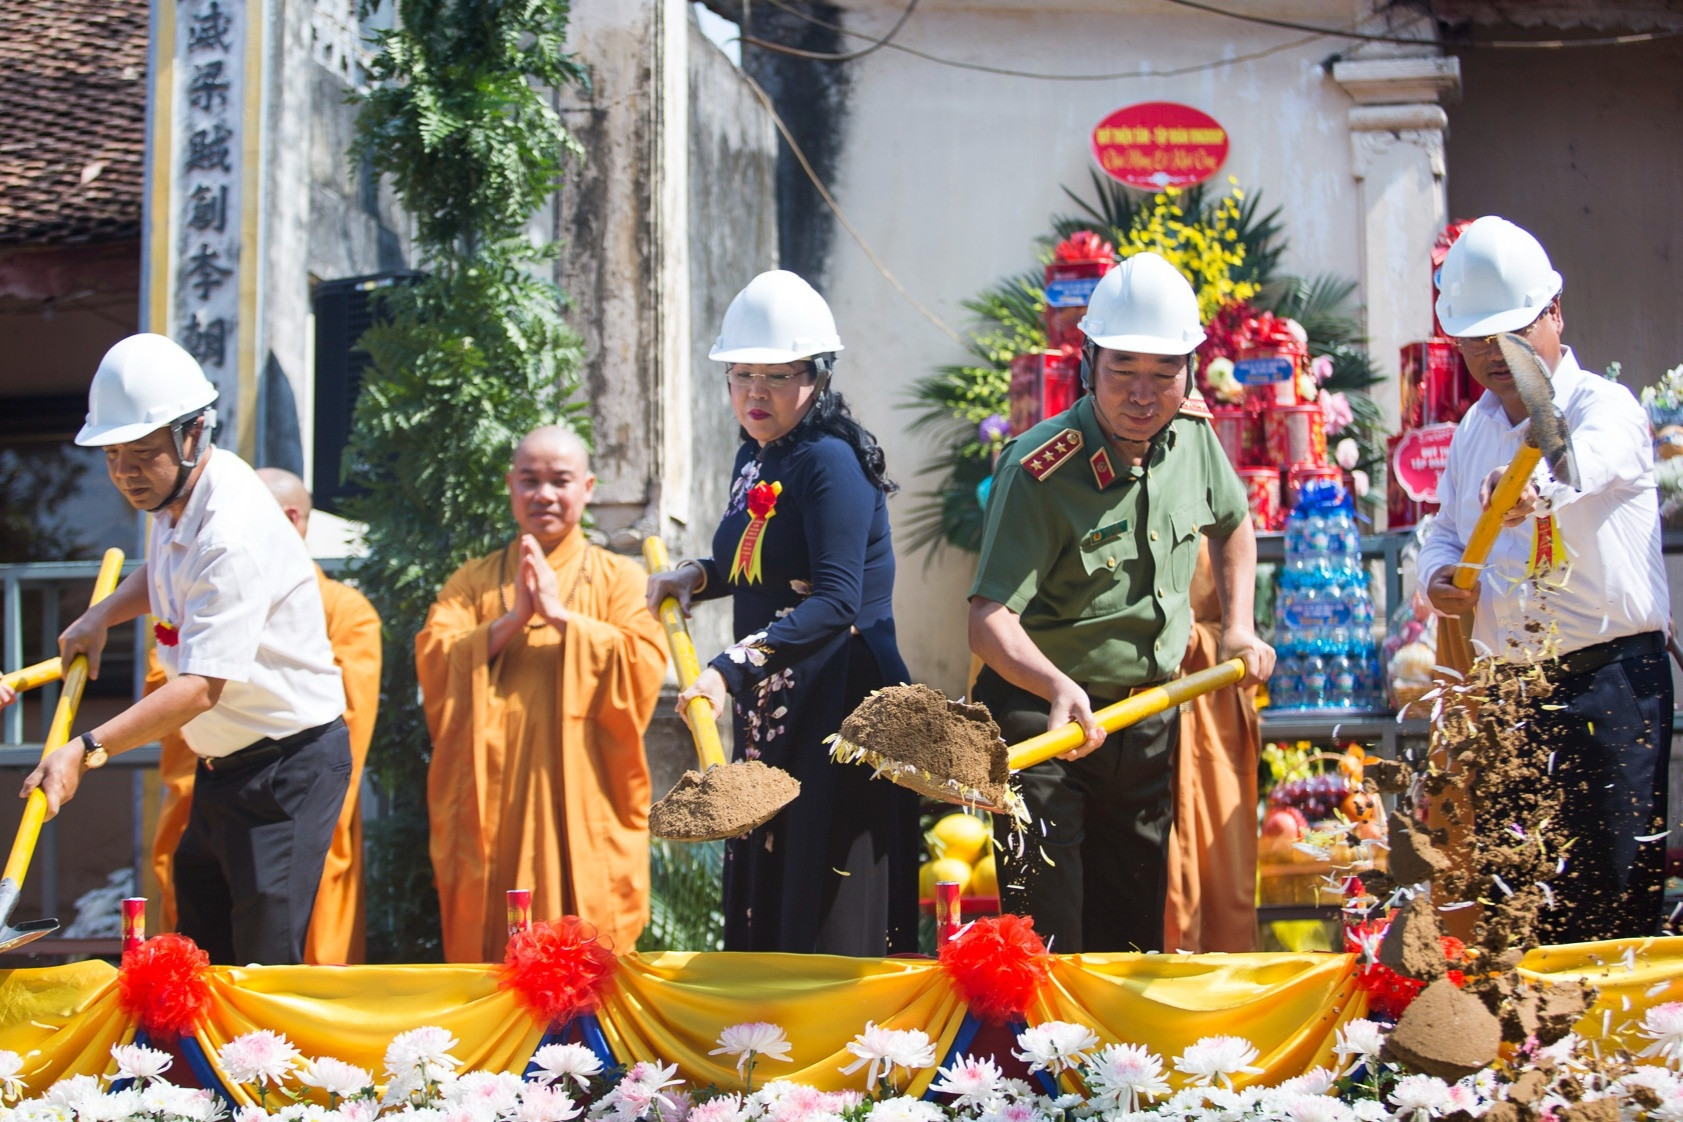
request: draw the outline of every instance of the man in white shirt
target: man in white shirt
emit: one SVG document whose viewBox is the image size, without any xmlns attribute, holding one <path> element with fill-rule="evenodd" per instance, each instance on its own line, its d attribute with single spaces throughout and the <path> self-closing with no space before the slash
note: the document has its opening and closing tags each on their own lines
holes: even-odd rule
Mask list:
<svg viewBox="0 0 1683 1122">
<path fill-rule="evenodd" d="M 75 442 L 104 448 L 110 479 L 131 505 L 152 515 L 145 564 L 59 636 L 63 660 L 85 653 L 94 678 L 109 628 L 151 612 L 166 684 L 44 759 L 25 782 L 23 795 L 40 785 L 52 815 L 75 794 L 83 768 L 178 730 L 199 759 L 191 815 L 174 859 L 179 928 L 220 964 L 301 962 L 316 891 L 352 769 L 341 680 L 327 637 L 315 569 L 300 539 L 253 470 L 231 452 L 210 445 L 216 390 L 190 354 L 163 336 L 140 334 L 120 341 L 104 357 L 90 388 L 88 417 Z"/>
<path fill-rule="evenodd" d="M 1540 936 L 1551 943 L 1654 935 L 1660 918 L 1664 876 L 1664 838 L 1673 691 L 1665 644 L 1670 612 L 1647 416 L 1627 388 L 1581 368 L 1562 342 L 1561 278 L 1532 234 L 1498 217 L 1474 222 L 1451 248 L 1441 271 L 1437 316 L 1486 391 L 1457 427 L 1439 489 L 1441 510 L 1417 563 L 1435 608 L 1451 616 L 1476 609 L 1473 643 L 1485 653 L 1513 661 L 1541 658 L 1555 692 L 1526 718 L 1535 742 L 1555 752 L 1553 779 L 1561 787 L 1566 831 L 1573 839 L 1564 873 L 1550 884 L 1557 904 L 1540 918 Z M 1526 411 L 1493 337 L 1506 331 L 1522 335 L 1552 372 L 1553 399 L 1571 434 L 1580 480 L 1577 490 L 1553 480 L 1541 466 L 1508 516 L 1474 589 L 1458 590 L 1451 580 L 1468 536 L 1526 432 Z"/>
</svg>

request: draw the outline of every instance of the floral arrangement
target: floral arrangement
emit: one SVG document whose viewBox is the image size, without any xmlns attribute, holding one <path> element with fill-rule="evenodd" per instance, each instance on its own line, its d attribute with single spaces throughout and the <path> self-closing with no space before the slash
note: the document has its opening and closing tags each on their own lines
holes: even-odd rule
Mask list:
<svg viewBox="0 0 1683 1122">
<path fill-rule="evenodd" d="M 1672 521 L 1683 509 L 1683 363 L 1666 371 L 1656 384 L 1642 389 L 1640 399 L 1649 419 L 1655 442 L 1657 480 L 1660 492 L 1662 517 Z M 1616 380 L 1619 366 L 1615 362 L 1607 375 Z"/>
<path fill-rule="evenodd" d="M 1199 351 L 1199 385 L 1206 395 L 1218 399 L 1231 377 L 1245 323 L 1263 317 L 1293 323 L 1302 336 L 1314 385 L 1302 397 L 1322 403 L 1328 435 L 1354 441 L 1355 468 L 1367 478 L 1384 469 L 1384 439 L 1379 408 L 1360 391 L 1380 380 L 1362 344 L 1354 282 L 1332 277 L 1309 279 L 1280 275 L 1277 264 L 1285 248 L 1277 211 L 1259 214 L 1258 199 L 1231 180 L 1225 194 L 1208 193 L 1201 187 L 1140 197 L 1117 183 L 1094 176 L 1095 200 L 1066 191 L 1082 213 L 1053 220 L 1051 235 L 1043 240 L 1042 264 L 1074 255 L 1105 256 L 1113 245 L 1119 258 L 1148 250 L 1161 254 L 1187 276 L 1197 293 L 1211 338 Z M 980 547 L 983 508 L 995 456 L 1008 436 L 1012 360 L 1048 347 L 1044 271 L 1038 267 L 1000 282 L 964 304 L 980 322 L 967 336 L 968 360 L 942 368 L 914 384 L 908 404 L 919 412 L 911 430 L 930 432 L 937 456 L 923 468 L 940 482 L 912 512 L 908 539 L 915 550 L 950 544 L 973 552 Z"/>
<path fill-rule="evenodd" d="M 226 1043 L 216 1057 L 227 1078 L 251 1091 L 258 1104 L 234 1110 L 215 1092 L 172 1085 L 170 1054 L 139 1045 L 113 1046 L 114 1075 L 71 1075 L 28 1099 L 20 1055 L 0 1051 L 0 1089 L 6 1122 L 375 1122 L 792 1122 L 1285 1122 L 1427 1122 L 1438 1119 L 1676 1122 L 1683 1114 L 1683 1002 L 1652 1007 L 1634 1032 L 1651 1043 L 1637 1052 L 1569 1035 L 1544 1048 L 1532 1040 L 1500 1062 L 1453 1082 L 1407 1070 L 1388 1057 L 1388 1026 L 1368 1019 L 1351 1020 L 1337 1032 L 1333 1067 L 1321 1067 L 1272 1086 L 1255 1083 L 1257 1049 L 1242 1037 L 1219 1035 L 1200 1039 L 1169 1061 L 1140 1044 L 1102 1040 L 1086 1025 L 1047 1021 L 1019 1032 L 1011 1056 L 1037 1083 L 1009 1075 L 994 1056 L 957 1055 L 935 1072 L 924 1099 L 907 1094 L 913 1073 L 937 1069 L 935 1043 L 924 1031 L 868 1025 L 846 1048 L 852 1059 L 840 1071 L 862 1076 L 860 1088 L 833 1092 L 775 1079 L 753 1087 L 757 1061 L 790 1062 L 790 1045 L 779 1025 L 757 1022 L 726 1027 L 713 1053 L 737 1060 L 733 1085 L 684 1085 L 675 1066 L 652 1061 L 611 1069 L 582 1044 L 548 1044 L 537 1050 L 526 1074 L 460 1070 L 455 1038 L 439 1027 L 420 1027 L 392 1039 L 381 1076 L 330 1057 L 303 1059 L 285 1038 L 265 1029 Z"/>
</svg>

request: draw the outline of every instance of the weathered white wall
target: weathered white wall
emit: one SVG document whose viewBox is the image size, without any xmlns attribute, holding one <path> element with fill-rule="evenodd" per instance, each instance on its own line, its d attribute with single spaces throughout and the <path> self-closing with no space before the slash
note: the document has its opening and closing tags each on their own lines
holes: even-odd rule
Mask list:
<svg viewBox="0 0 1683 1122">
<path fill-rule="evenodd" d="M 906 287 L 950 326 L 961 329 L 969 321 L 960 303 L 993 281 L 1035 264 L 1034 239 L 1048 231 L 1050 217 L 1075 211 L 1063 187 L 1091 196 L 1089 134 L 1101 117 L 1122 106 L 1158 99 L 1188 103 L 1213 115 L 1229 132 L 1231 148 L 1225 169 L 1271 208 L 1280 206 L 1290 245 L 1281 265 L 1289 272 L 1362 278 L 1363 218 L 1353 173 L 1349 113 L 1354 101 L 1321 64 L 1346 43 L 1173 8 L 1153 0 L 1035 4 L 952 0 L 921 5 L 896 41 L 940 56 L 1035 72 L 1104 73 L 1145 68 L 1158 73 L 1225 59 L 1231 62 L 1185 76 L 1075 83 L 1013 78 L 941 67 L 894 50 L 879 50 L 851 66 L 842 155 L 831 186 L 843 211 Z M 906 431 L 912 416 L 902 408 L 907 383 L 964 353 L 898 295 L 845 233 L 837 231 L 827 267 L 827 289 L 848 347 L 838 378 L 861 419 L 882 438 L 892 474 L 914 493 L 936 482 L 915 473 L 927 455 L 922 440 Z M 953 693 L 963 689 L 969 666 L 963 622 L 972 559 L 945 548 L 929 564 L 902 551 L 896 606 L 903 650 L 914 676 Z M 1352 26 L 1367 8 L 1354 0 L 1246 5 L 1247 9 L 1324 26 Z M 845 22 L 868 35 L 886 32 L 904 5 L 885 2 L 851 5 Z M 901 536 L 913 495 L 904 493 L 891 504 Z M 1395 352 L 1375 355 L 1394 374 Z M 1257 60 L 1239 57 L 1295 43 Z"/>
</svg>

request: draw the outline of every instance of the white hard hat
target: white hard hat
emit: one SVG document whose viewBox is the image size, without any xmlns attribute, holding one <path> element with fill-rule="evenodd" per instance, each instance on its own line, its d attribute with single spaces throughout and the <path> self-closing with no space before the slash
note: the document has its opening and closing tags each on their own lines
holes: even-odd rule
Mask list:
<svg viewBox="0 0 1683 1122">
<path fill-rule="evenodd" d="M 1095 346 L 1113 350 L 1160 355 L 1190 355 L 1205 339 L 1197 297 L 1184 275 L 1165 259 L 1153 252 L 1135 253 L 1105 274 L 1094 290 L 1079 327 Z"/>
<path fill-rule="evenodd" d="M 80 446 L 102 446 L 133 441 L 213 404 L 218 392 L 195 359 L 177 343 L 161 335 L 145 333 L 128 336 L 110 348 L 99 365 L 89 391 L 89 409 L 85 423 L 74 440 Z"/>
<path fill-rule="evenodd" d="M 721 330 L 708 357 L 718 361 L 765 364 L 790 362 L 843 349 L 831 310 L 821 295 L 801 277 L 790 271 L 774 270 L 761 273 L 734 297 L 725 314 Z"/>
<path fill-rule="evenodd" d="M 1479 337 L 1519 330 L 1534 322 L 1562 290 L 1562 280 L 1538 240 L 1524 229 L 1498 216 L 1485 216 L 1474 221 L 1451 246 L 1440 270 L 1436 313 L 1443 328 L 1450 336 Z"/>
</svg>

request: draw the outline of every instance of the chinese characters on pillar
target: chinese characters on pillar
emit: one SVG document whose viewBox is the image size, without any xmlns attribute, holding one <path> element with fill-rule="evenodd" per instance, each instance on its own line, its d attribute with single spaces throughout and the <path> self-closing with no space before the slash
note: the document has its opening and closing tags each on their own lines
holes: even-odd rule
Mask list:
<svg viewBox="0 0 1683 1122">
<path fill-rule="evenodd" d="M 222 373 L 233 368 L 239 309 L 240 200 L 242 184 L 240 107 L 243 103 L 241 52 L 246 30 L 241 24 L 246 11 L 237 0 L 183 0 L 178 8 L 177 108 L 182 127 L 172 201 L 176 209 L 177 248 L 172 284 L 174 337 L 199 360 L 213 380 L 225 385 Z"/>
</svg>

